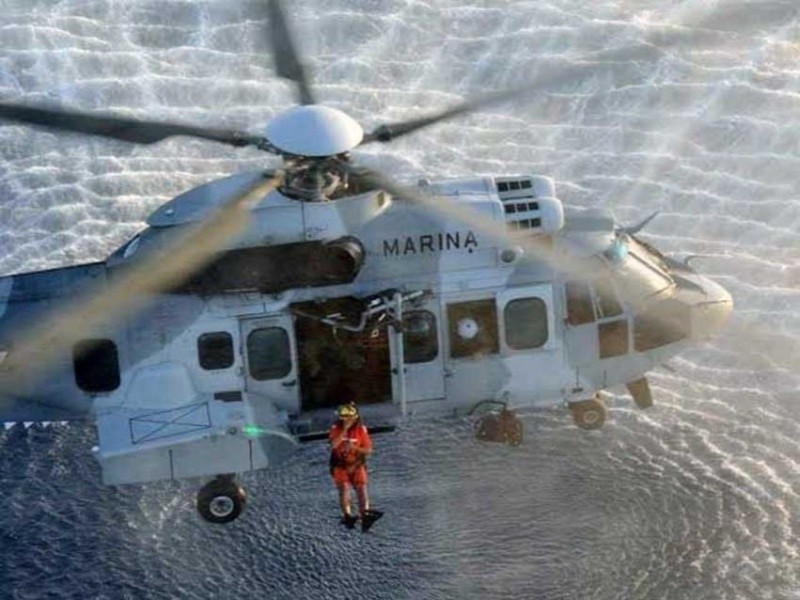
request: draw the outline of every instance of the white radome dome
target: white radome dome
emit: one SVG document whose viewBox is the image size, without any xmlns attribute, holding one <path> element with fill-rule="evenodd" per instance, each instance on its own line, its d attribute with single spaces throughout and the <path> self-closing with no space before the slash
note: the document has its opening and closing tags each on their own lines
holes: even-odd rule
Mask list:
<svg viewBox="0 0 800 600">
<path fill-rule="evenodd" d="M 306 105 L 292 108 L 281 113 L 274 117 L 267 126 L 266 136 L 270 143 L 283 152 L 300 156 L 317 157 L 336 155 L 350 150 L 359 145 L 364 136 L 363 130 L 357 122 L 345 113 L 336 109 L 315 105 Z"/>
</svg>

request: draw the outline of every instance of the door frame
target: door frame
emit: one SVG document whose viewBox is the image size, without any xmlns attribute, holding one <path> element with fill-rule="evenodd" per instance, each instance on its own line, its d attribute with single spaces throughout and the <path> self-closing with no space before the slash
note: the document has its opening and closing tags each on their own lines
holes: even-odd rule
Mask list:
<svg viewBox="0 0 800 600">
<path fill-rule="evenodd" d="M 294 327 L 294 317 L 289 314 L 274 315 L 254 317 L 250 316 L 239 319 L 240 342 L 240 354 L 242 358 L 242 376 L 244 384 L 243 388 L 247 393 L 264 397 L 272 401 L 278 409 L 285 410 L 292 415 L 300 412 L 300 397 L 298 381 L 297 358 L 297 350 Z M 247 351 L 249 338 L 253 331 L 269 328 L 278 328 L 283 329 L 287 336 L 290 366 L 289 371 L 281 377 L 260 380 L 252 377 L 250 367 L 250 357 Z"/>
</svg>

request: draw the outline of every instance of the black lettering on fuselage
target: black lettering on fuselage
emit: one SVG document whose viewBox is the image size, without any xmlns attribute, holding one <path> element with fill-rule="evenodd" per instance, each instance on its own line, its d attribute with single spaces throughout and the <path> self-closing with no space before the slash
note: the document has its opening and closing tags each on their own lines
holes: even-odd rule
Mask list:
<svg viewBox="0 0 800 600">
<path fill-rule="evenodd" d="M 438 232 L 434 234 L 426 234 L 415 236 L 404 236 L 396 238 L 382 240 L 384 257 L 392 256 L 426 254 L 455 250 L 466 250 L 471 253 L 480 245 L 476 235 L 472 230 L 465 232 Z"/>
<path fill-rule="evenodd" d="M 469 250 L 471 252 L 475 248 L 477 248 L 478 244 L 477 239 L 475 235 L 472 231 L 468 231 L 464 243 L 464 248 Z"/>
<path fill-rule="evenodd" d="M 388 240 L 383 240 L 383 252 L 384 256 L 395 255 L 399 255 L 399 240 L 400 239 L 396 238 L 390 241 Z"/>
<path fill-rule="evenodd" d="M 455 232 L 455 235 L 448 232 L 446 235 L 446 245 L 445 250 L 456 249 L 460 249 L 460 232 Z"/>
</svg>

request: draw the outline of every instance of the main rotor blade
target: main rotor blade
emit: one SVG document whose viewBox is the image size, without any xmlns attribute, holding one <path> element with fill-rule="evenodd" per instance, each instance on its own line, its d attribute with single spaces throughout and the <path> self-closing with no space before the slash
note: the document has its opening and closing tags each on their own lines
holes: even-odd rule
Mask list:
<svg viewBox="0 0 800 600">
<path fill-rule="evenodd" d="M 608 62 L 612 64 L 616 61 L 623 60 L 633 49 L 640 53 L 641 49 L 637 46 L 613 49 L 586 56 L 584 62 L 564 63 L 545 66 L 530 82 L 523 86 L 473 99 L 432 115 L 406 121 L 381 125 L 364 137 L 362 144 L 374 141 L 387 142 L 440 122 L 484 108 L 536 93 L 540 94 L 566 83 L 573 83 L 596 74 L 598 69 L 598 63 Z M 649 53 L 659 53 L 656 48 Z"/>
<path fill-rule="evenodd" d="M 261 198 L 279 185 L 281 176 L 272 176 L 232 199 L 216 213 L 161 250 L 155 252 L 115 278 L 106 288 L 90 292 L 72 306 L 45 317 L 42 322 L 16 336 L 12 341 L 12 351 L 3 364 L 27 376 L 43 372 L 60 356 L 65 355 L 76 341 L 101 324 L 115 321 L 143 306 L 149 296 L 171 288 L 184 281 L 210 261 L 232 239 L 243 231 L 249 221 L 249 205 Z"/>
<path fill-rule="evenodd" d="M 603 50 L 585 55 L 574 63 L 561 61 L 557 64 L 545 65 L 532 81 L 524 86 L 488 95 L 468 101 L 430 116 L 399 122 L 380 125 L 373 131 L 365 136 L 362 144 L 377 141 L 385 143 L 421 129 L 452 118 L 533 93 L 542 93 L 564 84 L 577 82 L 583 79 L 597 75 L 599 65 L 605 65 L 612 68 L 620 61 L 638 60 L 653 60 L 662 54 L 664 49 L 682 42 L 683 37 L 676 33 L 669 34 L 651 34 L 655 41 L 644 40 L 636 44 Z"/>
<path fill-rule="evenodd" d="M 271 42 L 276 70 L 279 76 L 292 80 L 297 83 L 299 99 L 302 104 L 315 104 L 316 102 L 311 91 L 310 82 L 304 66 L 299 57 L 296 47 L 285 18 L 282 4 L 280 0 L 269 0 Z"/>
<path fill-rule="evenodd" d="M 492 94 L 466 102 L 436 114 L 406 121 L 380 125 L 373 131 L 365 136 L 361 144 L 377 141 L 385 143 L 437 123 L 496 104 L 508 101 L 514 98 L 519 97 L 533 90 L 533 85 Z"/>
<path fill-rule="evenodd" d="M 51 108 L 35 107 L 12 103 L 0 102 L 0 118 L 74 132 L 96 135 L 141 144 L 152 144 L 173 136 L 187 136 L 225 143 L 237 147 L 252 145 L 271 152 L 272 147 L 265 138 L 231 130 L 224 130 L 169 123 L 137 120 L 107 115 L 96 115 L 73 111 Z"/>
</svg>

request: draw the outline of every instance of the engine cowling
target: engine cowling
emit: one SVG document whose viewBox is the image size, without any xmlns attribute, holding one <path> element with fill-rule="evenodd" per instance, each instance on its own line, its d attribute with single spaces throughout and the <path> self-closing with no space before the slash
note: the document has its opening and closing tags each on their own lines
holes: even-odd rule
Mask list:
<svg viewBox="0 0 800 600">
<path fill-rule="evenodd" d="M 519 176 L 515 177 L 495 177 L 494 182 L 498 195 L 503 205 L 507 226 L 513 231 L 529 231 L 533 234 L 543 234 L 552 235 L 561 230 L 564 225 L 564 211 L 562 203 L 555 196 L 555 187 L 553 182 L 550 178 L 542 176 Z"/>
</svg>

